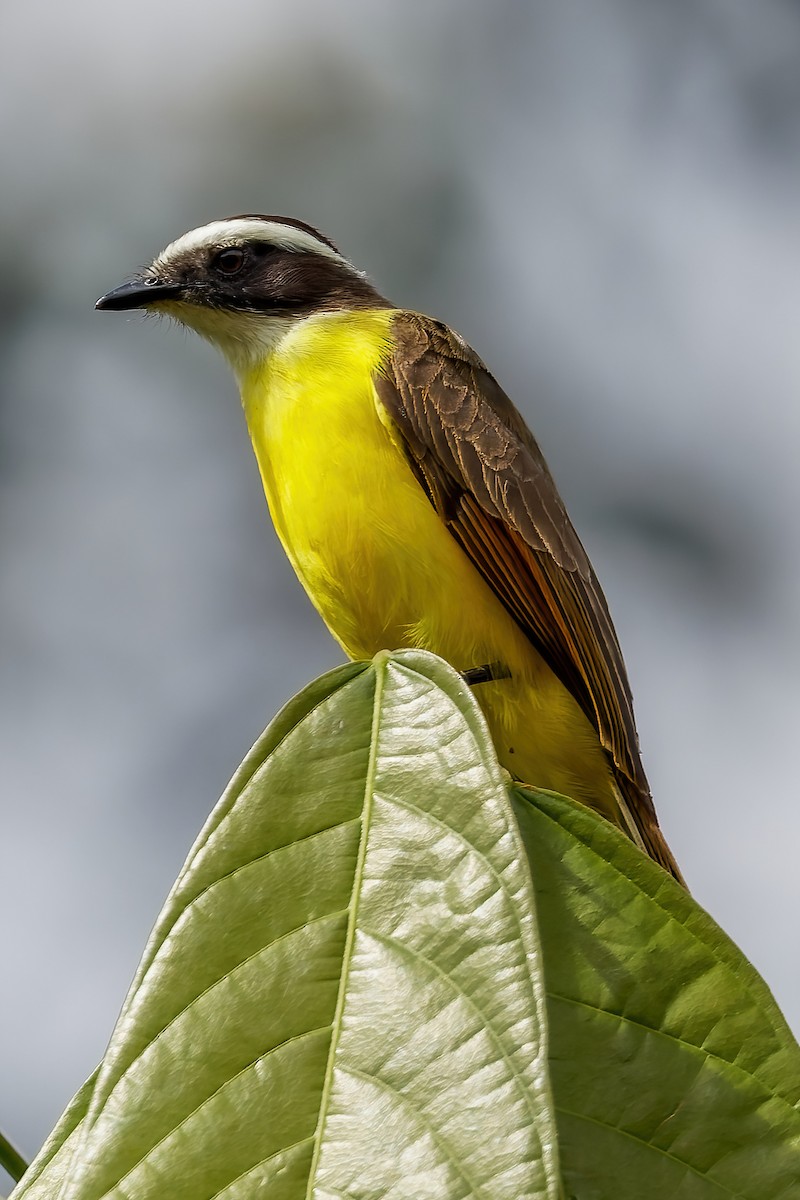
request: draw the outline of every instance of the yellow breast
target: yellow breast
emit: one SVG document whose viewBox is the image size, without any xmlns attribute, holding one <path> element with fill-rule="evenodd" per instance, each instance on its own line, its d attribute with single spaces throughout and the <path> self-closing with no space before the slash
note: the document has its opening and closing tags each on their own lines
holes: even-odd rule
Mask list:
<svg viewBox="0 0 800 1200">
<path fill-rule="evenodd" d="M 580 796 L 586 789 L 586 775 L 608 779 L 608 765 L 591 726 L 444 526 L 408 464 L 398 434 L 376 396 L 372 379 L 390 349 L 392 311 L 322 314 L 298 323 L 263 363 L 247 371 L 240 380 L 246 416 L 275 527 L 295 571 L 335 638 L 351 658 L 368 658 L 380 649 L 413 646 L 432 650 L 460 670 L 499 660 L 511 667 L 512 679 L 481 686 L 479 697 L 494 734 L 502 762 L 521 777 Z"/>
<path fill-rule="evenodd" d="M 241 384 L 245 411 L 274 524 L 288 556 L 306 590 L 333 633 L 351 656 L 369 656 L 376 640 L 381 647 L 391 617 L 374 604 L 374 577 L 386 571 L 390 554 L 385 529 L 387 514 L 398 504 L 414 506 L 414 497 L 398 478 L 395 449 L 378 415 L 370 381 L 388 347 L 390 312 L 327 314 L 300 323 L 279 345 L 267 361 L 247 375 Z"/>
<path fill-rule="evenodd" d="M 335 637 L 352 657 L 367 657 L 382 648 L 435 642 L 444 655 L 443 636 L 424 636 L 420 626 L 452 627 L 452 612 L 437 614 L 438 580 L 457 579 L 464 568 L 463 555 L 444 528 L 409 467 L 391 423 L 376 398 L 371 379 L 389 350 L 391 310 L 321 315 L 303 322 L 289 334 L 265 363 L 249 372 L 241 384 L 246 414 L 276 530 L 301 581 Z M 493 609 L 497 602 L 476 574 L 475 589 Z M 457 658 L 472 652 L 459 645 Z"/>
</svg>

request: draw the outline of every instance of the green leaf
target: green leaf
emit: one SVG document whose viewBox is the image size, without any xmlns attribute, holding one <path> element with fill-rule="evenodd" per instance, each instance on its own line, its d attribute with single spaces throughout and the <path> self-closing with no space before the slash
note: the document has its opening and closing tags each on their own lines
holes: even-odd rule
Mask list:
<svg viewBox="0 0 800 1200">
<path fill-rule="evenodd" d="M 160 917 L 96 1080 L 77 1098 L 14 1200 L 156 1200 L 331 1197 L 556 1200 L 559 1194 L 555 1123 L 548 1081 L 542 974 L 530 878 L 519 835 L 482 717 L 461 678 L 431 655 L 406 652 L 336 671 L 302 693 L 276 720 L 248 757 L 202 832 Z"/>
<path fill-rule="evenodd" d="M 481 713 L 457 675 L 430 655 L 407 652 L 341 668 L 312 685 L 283 711 L 248 757 L 200 836 L 160 917 L 100 1070 L 74 1101 L 12 1200 L 77 1200 L 244 1200 L 253 1197 L 394 1200 L 534 1197 L 557 1200 L 557 1140 L 568 1196 L 584 1200 L 800 1200 L 800 1052 L 763 981 L 690 896 L 603 819 L 563 797 L 516 787 L 508 798 Z"/>
<path fill-rule="evenodd" d="M 18 1181 L 28 1168 L 24 1158 L 4 1134 L 0 1130 L 0 1165 L 14 1181 Z"/>
<path fill-rule="evenodd" d="M 689 895 L 607 823 L 571 800 L 530 789 L 515 789 L 512 796 L 536 884 L 550 1023 L 552 1084 L 556 1103 L 562 1168 L 567 1192 L 586 1200 L 725 1200 L 796 1200 L 800 1195 L 800 1051 L 765 984 L 739 951 Z"/>
</svg>

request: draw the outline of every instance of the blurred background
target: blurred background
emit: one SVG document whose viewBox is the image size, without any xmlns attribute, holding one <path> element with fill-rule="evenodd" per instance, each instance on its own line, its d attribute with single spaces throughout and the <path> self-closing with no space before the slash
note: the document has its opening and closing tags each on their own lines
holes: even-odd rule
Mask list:
<svg viewBox="0 0 800 1200">
<path fill-rule="evenodd" d="M 298 215 L 322 229 L 397 302 L 445 318 L 475 345 L 534 427 L 607 592 L 632 680 L 643 752 L 662 824 L 695 894 L 763 973 L 796 1031 L 800 1029 L 798 731 L 800 712 L 800 470 L 800 4 L 786 0 L 594 0 L 444 0 L 190 3 L 6 0 L 0 11 L 0 777 L 4 976 L 0 996 L 0 1123 L 31 1155 L 102 1053 L 150 927 L 190 844 L 232 771 L 279 705 L 341 657 L 301 591 L 273 535 L 232 377 L 208 346 L 162 323 L 93 312 L 93 301 L 187 229 L 233 212 Z"/>
</svg>

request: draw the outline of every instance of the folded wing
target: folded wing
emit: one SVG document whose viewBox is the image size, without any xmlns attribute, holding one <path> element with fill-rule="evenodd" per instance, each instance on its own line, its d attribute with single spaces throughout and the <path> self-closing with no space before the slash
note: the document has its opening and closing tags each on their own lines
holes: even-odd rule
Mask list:
<svg viewBox="0 0 800 1200">
<path fill-rule="evenodd" d="M 516 409 L 471 348 L 445 326 L 421 315 L 400 311 L 394 316 L 394 353 L 375 382 L 378 396 L 401 434 L 409 462 L 443 522 L 549 666 L 595 725 L 601 743 L 611 757 L 622 796 L 649 853 L 680 879 L 679 872 L 659 830 L 638 748 L 631 695 L 618 641 L 600 585 L 564 507 L 539 448 Z"/>
</svg>

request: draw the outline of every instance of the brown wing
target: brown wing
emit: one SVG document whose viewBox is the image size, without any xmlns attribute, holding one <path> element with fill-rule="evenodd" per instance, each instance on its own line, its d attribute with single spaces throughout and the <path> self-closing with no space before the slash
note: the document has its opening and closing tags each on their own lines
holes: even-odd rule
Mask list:
<svg viewBox="0 0 800 1200">
<path fill-rule="evenodd" d="M 394 353 L 375 382 L 379 398 L 400 430 L 411 465 L 445 524 L 528 637 L 595 726 L 602 744 L 611 756 L 620 788 L 645 844 L 657 860 L 673 871 L 672 858 L 661 837 L 638 749 L 631 696 L 619 645 L 601 588 L 567 514 L 539 448 L 516 409 L 470 347 L 445 326 L 421 315 L 400 311 L 394 316 Z"/>
</svg>

